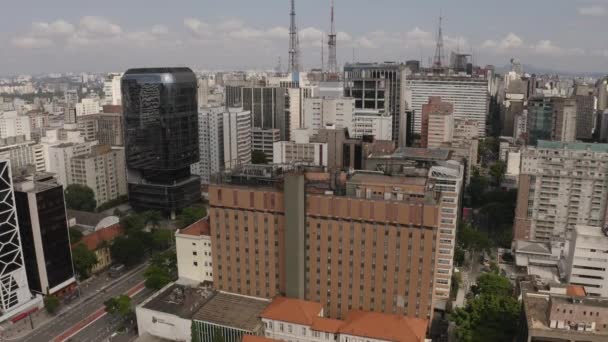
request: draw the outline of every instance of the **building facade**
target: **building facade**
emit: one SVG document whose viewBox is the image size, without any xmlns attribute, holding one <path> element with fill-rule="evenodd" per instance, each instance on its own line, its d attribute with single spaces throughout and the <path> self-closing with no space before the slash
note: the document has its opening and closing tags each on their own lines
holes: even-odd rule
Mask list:
<svg viewBox="0 0 608 342">
<path fill-rule="evenodd" d="M 272 161 L 276 164 L 286 164 L 299 163 L 311 165 L 326 166 L 328 165 L 328 155 L 327 144 L 323 143 L 311 143 L 306 139 L 302 140 L 298 139 L 294 142 L 288 141 L 279 141 L 274 144 Z"/>
<path fill-rule="evenodd" d="M 192 283 L 196 283 L 213 282 L 212 253 L 211 239 L 208 219 L 204 218 L 194 223 L 187 227 L 177 231 L 175 234 L 178 274 L 180 281 Z"/>
<path fill-rule="evenodd" d="M 51 180 L 45 181 L 26 180 L 15 183 L 15 200 L 25 263 L 30 291 L 46 295 L 61 293 L 70 289 L 76 282 L 71 253 L 63 187 Z"/>
<path fill-rule="evenodd" d="M 104 87 L 103 89 L 104 93 L 104 97 L 106 104 L 113 105 L 121 105 L 122 103 L 121 83 L 122 73 L 111 73 L 106 76 L 104 83 Z"/>
<path fill-rule="evenodd" d="M 303 127 L 309 130 L 311 135 L 317 134 L 318 130 L 324 128 L 328 125 L 334 125 L 338 128 L 344 128 L 348 129 L 349 133 L 353 132 L 353 126 L 355 105 L 355 99 L 351 98 L 308 98 L 304 100 L 304 123 Z"/>
<path fill-rule="evenodd" d="M 280 131 L 277 129 L 263 129 L 254 127 L 252 131 L 252 151 L 259 151 L 264 153 L 267 161 L 272 160 L 273 156 L 273 152 L 274 144 L 280 141 Z"/>
<path fill-rule="evenodd" d="M 577 225 L 573 231 L 570 247 L 567 260 L 567 273 L 568 283 L 574 285 L 583 286 L 587 294 L 591 296 L 604 297 L 608 297 L 608 228 Z"/>
<path fill-rule="evenodd" d="M 71 161 L 71 184 L 78 184 L 85 185 L 93 190 L 98 206 L 107 202 L 118 198 L 127 194 L 127 184 L 124 148 L 113 148 L 107 145 L 99 145 L 91 148 L 91 153 L 73 157 Z"/>
<path fill-rule="evenodd" d="M 287 105 L 286 102 L 286 89 L 277 87 L 239 87 L 242 92 L 241 98 L 242 103 L 236 106 L 242 106 L 243 110 L 249 112 L 251 116 L 251 123 L 252 127 L 267 129 L 279 129 L 281 133 L 281 140 L 289 140 L 289 118 L 286 112 Z"/>
<path fill-rule="evenodd" d="M 608 188 L 608 144 L 567 143 L 539 141 L 537 147 L 527 147 L 521 151 L 521 171 L 519 177 L 519 188 L 515 216 L 514 239 L 527 240 L 548 241 L 553 238 L 568 238 L 576 225 L 602 226 L 605 222 Z"/>
<path fill-rule="evenodd" d="M 372 110 L 355 110 L 353 118 L 352 131 L 349 131 L 351 137 L 358 139 L 360 139 L 364 136 L 372 136 L 377 140 L 384 140 L 388 141 L 392 140 L 392 118 L 388 115 L 384 114 L 384 111 Z"/>
<path fill-rule="evenodd" d="M 44 157 L 44 153 L 42 145 L 38 144 L 34 141 L 30 140 L 26 140 L 26 136 L 13 136 L 15 137 L 0 138 L 0 159 L 12 161 L 10 162 L 13 172 L 29 167 L 33 167 L 36 172 L 43 172 L 46 170 Z"/>
<path fill-rule="evenodd" d="M 428 102 L 422 106 L 421 141 L 421 147 L 426 148 L 436 148 L 440 147 L 444 144 L 452 142 L 453 129 L 454 123 L 454 118 L 453 114 L 454 110 L 454 106 L 450 103 L 442 101 L 441 97 L 433 96 L 429 98 Z"/>
<path fill-rule="evenodd" d="M 224 130 L 223 125 L 224 121 L 223 117 L 225 111 L 225 107 L 209 107 L 205 108 L 201 108 L 199 112 L 199 145 L 200 161 L 191 166 L 192 173 L 201 176 L 201 184 L 209 184 L 213 176 L 224 169 Z"/>
<path fill-rule="evenodd" d="M 123 129 L 123 119 L 121 113 L 98 113 L 79 118 L 78 121 L 78 128 L 84 132 L 85 139 L 88 141 L 97 141 L 100 145 L 120 146 L 124 146 Z"/>
<path fill-rule="evenodd" d="M 122 91 L 123 100 L 126 162 L 128 170 L 128 189 L 130 205 L 137 210 L 157 210 L 173 214 L 199 200 L 201 195 L 200 186 L 200 177 L 191 174 L 191 165 L 199 161 L 197 86 L 196 77 L 189 68 L 154 68 L 152 69 L 132 69 L 127 71 L 122 78 Z"/>
<path fill-rule="evenodd" d="M 229 108 L 223 114 L 223 141 L 224 163 L 224 169 L 231 169 L 240 165 L 246 165 L 251 163 L 252 141 L 252 135 L 251 112 L 238 108 Z"/>
</svg>

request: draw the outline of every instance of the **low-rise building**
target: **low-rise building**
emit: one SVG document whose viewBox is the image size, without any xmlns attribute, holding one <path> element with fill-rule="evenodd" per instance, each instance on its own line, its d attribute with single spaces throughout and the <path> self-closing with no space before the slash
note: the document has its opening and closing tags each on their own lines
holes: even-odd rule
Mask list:
<svg viewBox="0 0 608 342">
<path fill-rule="evenodd" d="M 351 137 L 358 139 L 362 138 L 364 136 L 372 136 L 377 140 L 384 140 L 388 141 L 392 140 L 392 117 L 388 115 L 382 110 L 369 110 L 359 109 L 354 112 Z"/>
<path fill-rule="evenodd" d="M 583 286 L 588 294 L 594 296 L 608 297 L 608 227 L 597 227 L 577 225 L 574 230 L 572 238 L 570 241 L 567 265 L 568 281 L 572 284 Z"/>
<path fill-rule="evenodd" d="M 98 230 L 85 236 L 77 243 L 72 245 L 74 246 L 82 243 L 86 246 L 88 250 L 94 252 L 97 258 L 97 263 L 92 267 L 91 272 L 96 273 L 105 270 L 112 264 L 112 260 L 110 250 L 110 246 L 112 241 L 119 236 L 121 236 L 124 232 L 123 228 L 118 223 L 112 226 Z"/>
<path fill-rule="evenodd" d="M 337 341 L 341 342 L 356 341 L 368 341 L 379 342 L 383 341 L 404 342 L 424 342 L 428 324 L 428 320 L 416 318 L 409 318 L 402 315 L 378 313 L 355 310 L 350 312 L 344 320 L 326 318 L 323 314 L 323 304 L 303 300 L 278 297 L 262 312 L 261 317 L 264 324 L 266 338 L 273 340 L 305 342 L 316 342 Z"/>
<path fill-rule="evenodd" d="M 280 141 L 280 129 L 266 129 L 254 127 L 252 131 L 252 151 L 259 151 L 263 152 L 266 156 L 266 161 L 271 161 L 273 158 L 273 151 L 274 143 Z"/>
<path fill-rule="evenodd" d="M 213 282 L 212 253 L 210 231 L 208 219 L 204 218 L 194 223 L 187 227 L 177 231 L 175 235 L 178 273 L 180 282 L 191 283 L 196 283 Z"/>
<path fill-rule="evenodd" d="M 328 148 L 326 143 L 315 143 L 309 141 L 307 130 L 303 129 L 295 130 L 295 142 L 291 141 L 282 141 L 274 143 L 273 156 L 273 163 L 277 164 L 302 163 L 311 165 L 328 166 Z"/>
</svg>

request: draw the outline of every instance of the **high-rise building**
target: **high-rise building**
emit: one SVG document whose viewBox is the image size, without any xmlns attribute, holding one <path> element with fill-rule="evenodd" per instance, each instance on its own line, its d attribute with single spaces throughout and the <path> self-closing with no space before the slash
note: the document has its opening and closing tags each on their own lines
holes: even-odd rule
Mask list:
<svg viewBox="0 0 608 342">
<path fill-rule="evenodd" d="M 200 177 L 191 174 L 191 165 L 199 161 L 199 153 L 197 89 L 197 82 L 194 74 L 189 68 L 153 68 L 149 69 L 129 69 L 122 78 L 122 101 L 124 114 L 125 150 L 128 173 L 128 188 L 130 205 L 137 210 L 159 210 L 172 214 L 192 204 L 200 199 Z"/>
<path fill-rule="evenodd" d="M 56 144 L 48 147 L 48 156 L 44 158 L 48 160 L 48 164 L 46 170 L 55 174 L 57 178 L 57 180 L 64 188 L 73 183 L 72 176 L 72 167 L 73 157 L 82 156 L 90 154 L 92 147 L 96 145 L 96 142 L 92 142 L 68 142 Z"/>
<path fill-rule="evenodd" d="M 106 76 L 104 83 L 104 95 L 106 104 L 113 105 L 121 105 L 122 103 L 121 83 L 122 73 L 111 73 Z"/>
<path fill-rule="evenodd" d="M 428 102 L 429 97 L 434 96 L 439 96 L 443 101 L 451 103 L 454 107 L 453 115 L 455 119 L 472 119 L 479 122 L 479 137 L 485 137 L 486 119 L 489 107 L 488 80 L 485 78 L 480 78 L 464 76 L 450 76 L 413 74 L 415 75 L 408 75 L 405 85 L 407 97 L 406 101 L 410 109 L 417 113 L 421 113 L 422 106 Z M 414 121 L 414 132 L 421 133 L 422 125 L 422 116 L 416 115 Z"/>
<path fill-rule="evenodd" d="M 435 304 L 445 301 L 449 296 L 455 235 L 459 206 L 459 193 L 462 186 L 462 166 L 449 163 L 431 168 L 427 177 L 387 176 L 376 173 L 354 173 L 343 183 L 324 172 L 300 173 L 287 170 L 284 176 L 278 174 L 278 169 L 253 172 L 242 170 L 243 174 L 234 174 L 227 183 L 211 186 L 209 192 L 214 284 L 220 290 L 260 297 L 272 298 L 278 295 L 321 302 L 326 316 L 339 319 L 354 309 L 400 314 L 424 318 L 431 317 Z"/>
<path fill-rule="evenodd" d="M 79 98 L 77 90 L 67 90 L 64 94 L 64 102 L 65 100 L 64 109 L 64 123 L 69 124 L 75 124 L 77 121 L 77 114 L 76 107 L 79 102 Z"/>
<path fill-rule="evenodd" d="M 405 65 L 391 62 L 386 62 L 381 64 L 363 63 L 346 64 L 344 68 L 344 96 L 355 99 L 355 108 L 360 109 L 383 110 L 392 116 L 392 136 L 395 141 L 399 136 L 399 123 L 401 115 L 406 109 L 405 98 L 405 87 L 406 69 Z"/>
<path fill-rule="evenodd" d="M 328 166 L 328 159 L 327 144 L 323 143 L 310 142 L 308 131 L 305 129 L 301 129 L 296 132 L 295 141 L 279 141 L 274 143 L 272 160 L 274 164 L 292 164 L 297 163 L 309 165 L 324 166 Z"/>
<path fill-rule="evenodd" d="M 72 260 L 65 204 L 63 187 L 52 180 L 38 181 L 34 179 L 23 179 L 15 182 L 15 200 L 21 239 L 29 286 L 32 292 L 48 295 L 69 291 L 76 283 Z"/>
<path fill-rule="evenodd" d="M 213 281 L 212 260 L 212 250 L 209 225 L 208 219 L 204 218 L 182 229 L 176 231 L 175 236 L 178 275 L 181 281 L 196 284 Z"/>
<path fill-rule="evenodd" d="M 2 199 L 2 205 L 3 209 L 0 213 L 0 232 L 3 237 L 3 242 L 0 246 L 0 285 L 0 322 L 8 318 L 13 316 L 32 302 L 32 297 L 28 283 L 28 277 L 26 273 L 26 264 L 24 263 L 23 242 L 23 237 L 20 237 L 20 226 L 17 219 L 16 206 L 13 187 L 10 162 L 7 160 L 0 160 L 0 192 Z"/>
<path fill-rule="evenodd" d="M 304 100 L 304 128 L 308 129 L 311 135 L 315 134 L 321 129 L 329 125 L 334 125 L 338 128 L 344 128 L 348 129 L 349 133 L 353 133 L 353 120 L 355 109 L 355 99 L 351 98 L 308 98 Z"/>
<path fill-rule="evenodd" d="M 383 111 L 375 110 L 355 110 L 353 117 L 352 130 L 350 134 L 352 138 L 360 139 L 364 136 L 373 136 L 376 140 L 392 141 L 392 118 Z"/>
<path fill-rule="evenodd" d="M 85 98 L 75 105 L 76 116 L 79 117 L 94 114 L 101 113 L 102 107 L 98 99 Z"/>
<path fill-rule="evenodd" d="M 85 141 L 97 141 L 100 145 L 120 146 L 124 146 L 123 129 L 123 118 L 121 113 L 101 113 L 84 116 L 78 119 L 78 128 L 84 132 Z"/>
<path fill-rule="evenodd" d="M 305 128 L 305 119 L 304 108 L 306 99 L 311 97 L 312 92 L 310 88 L 306 88 L 298 86 L 286 87 L 287 94 L 286 99 L 286 111 L 285 115 L 287 124 L 286 129 L 289 134 L 285 135 L 281 140 L 294 140 L 297 129 Z"/>
<path fill-rule="evenodd" d="M 608 76 L 601 79 L 599 80 L 596 85 L 597 93 L 597 110 L 599 111 L 603 111 L 607 109 L 608 109 Z"/>
<path fill-rule="evenodd" d="M 570 98 L 537 96 L 528 100 L 528 113 L 527 117 L 528 141 L 528 145 L 534 145 L 540 140 L 544 140 L 568 142 L 572 142 L 576 140 L 577 112 L 577 106 L 575 100 Z"/>
<path fill-rule="evenodd" d="M 577 85 L 575 91 L 574 97 L 576 102 L 577 111 L 576 118 L 576 138 L 583 140 L 591 140 L 593 136 L 595 108 L 595 102 L 594 89 L 588 86 L 581 85 Z"/>
<path fill-rule="evenodd" d="M 19 136 L 24 135 L 28 141 L 31 135 L 31 125 L 29 116 L 24 116 L 18 115 L 17 111 L 8 111 L 0 113 L 0 138 L 5 138 L 15 136 Z"/>
<path fill-rule="evenodd" d="M 562 239 L 569 238 L 576 225 L 602 226 L 605 222 L 608 190 L 608 144 L 597 144 L 550 142 L 541 140 L 536 147 L 528 147 L 522 150 L 517 203 L 515 215 L 514 240 L 525 240 L 548 241 L 555 238 Z"/>
<path fill-rule="evenodd" d="M 42 145 L 38 144 L 32 140 L 26 140 L 26 136 L 23 135 L 19 136 L 14 136 L 6 138 L 0 138 L 0 160 L 10 160 L 11 167 L 13 172 L 29 167 L 33 167 L 36 172 L 43 172 L 46 170 L 45 165 L 44 154 Z"/>
<path fill-rule="evenodd" d="M 253 128 L 252 133 L 252 151 L 259 151 L 264 153 L 267 161 L 272 160 L 273 156 L 273 147 L 276 142 L 280 141 L 280 131 L 277 129 L 269 129 Z"/>
<path fill-rule="evenodd" d="M 566 268 L 568 283 L 574 285 L 584 286 L 585 290 L 588 295 L 600 297 L 608 297 L 608 269 L 606 266 L 608 263 L 608 228 L 597 227 L 581 225 L 576 225 L 573 231 L 572 239 L 570 240 Z"/>
<path fill-rule="evenodd" d="M 249 111 L 251 114 L 252 127 L 267 129 L 279 129 L 281 133 L 281 140 L 288 140 L 289 136 L 289 119 L 286 113 L 286 89 L 277 87 L 242 87 L 242 107 L 244 111 Z"/>
<path fill-rule="evenodd" d="M 223 119 L 225 107 L 214 107 L 212 108 L 202 108 L 199 112 L 199 145 L 200 161 L 192 165 L 192 173 L 200 175 L 202 184 L 209 184 L 213 176 L 224 169 L 224 136 Z"/>
<path fill-rule="evenodd" d="M 421 147 L 426 148 L 434 148 L 441 147 L 443 144 L 452 142 L 452 132 L 454 124 L 454 118 L 453 114 L 454 110 L 454 106 L 450 103 L 442 101 L 441 97 L 436 96 L 432 96 L 428 98 L 428 103 L 424 104 L 421 111 L 422 115 L 421 132 Z"/>
<path fill-rule="evenodd" d="M 71 184 L 78 184 L 85 185 L 93 190 L 98 206 L 107 202 L 118 198 L 127 194 L 127 188 L 125 158 L 124 148 L 114 147 L 107 145 L 100 145 L 91 147 L 91 153 L 73 157 L 71 161 Z"/>
<path fill-rule="evenodd" d="M 552 140 L 567 142 L 574 142 L 576 139 L 577 117 L 577 105 L 575 99 L 571 98 L 563 98 L 553 98 L 554 105 L 553 122 L 554 129 L 552 135 Z"/>
<path fill-rule="evenodd" d="M 228 170 L 241 165 L 246 165 L 251 163 L 252 144 L 252 135 L 251 112 L 240 108 L 229 108 L 223 114 L 223 141 L 224 163 L 224 169 Z"/>
</svg>

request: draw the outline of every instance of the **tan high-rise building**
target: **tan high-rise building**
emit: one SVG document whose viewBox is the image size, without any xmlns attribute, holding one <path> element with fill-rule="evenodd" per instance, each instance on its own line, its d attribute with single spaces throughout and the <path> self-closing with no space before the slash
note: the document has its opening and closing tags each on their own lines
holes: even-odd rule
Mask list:
<svg viewBox="0 0 608 342">
<path fill-rule="evenodd" d="M 349 311 L 357 309 L 389 313 L 396 313 L 423 318 L 431 317 L 436 300 L 442 300 L 449 296 L 455 230 L 451 225 L 457 221 L 458 199 L 448 199 L 449 190 L 441 192 L 442 181 L 432 177 L 393 177 L 375 173 L 356 173 L 348 177 L 319 173 L 290 173 L 265 177 L 259 172 L 244 183 L 244 178 L 236 177 L 239 183 L 211 185 L 209 189 L 211 238 L 213 247 L 213 266 L 214 284 L 219 290 L 269 298 L 279 295 L 321 302 L 326 316 L 342 319 Z"/>
<path fill-rule="evenodd" d="M 426 148 L 437 148 L 446 143 L 450 143 L 452 140 L 454 121 L 453 114 L 454 108 L 452 104 L 447 102 L 442 102 L 441 97 L 431 96 L 426 104 L 422 105 L 421 139 L 421 147 Z"/>
</svg>

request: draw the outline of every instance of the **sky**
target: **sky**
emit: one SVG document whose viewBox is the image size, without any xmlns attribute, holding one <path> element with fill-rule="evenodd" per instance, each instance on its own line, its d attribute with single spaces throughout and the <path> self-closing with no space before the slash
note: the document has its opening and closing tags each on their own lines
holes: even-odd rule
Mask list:
<svg viewBox="0 0 608 342">
<path fill-rule="evenodd" d="M 0 75 L 32 74 L 56 72 L 100 72 L 123 71 L 131 67 L 164 66 L 188 66 L 198 70 L 273 69 L 280 63 L 285 70 L 287 62 L 290 0 L 10 0 L 6 0 L 0 12 Z M 338 63 L 422 60 L 425 65 L 434 54 L 439 15 L 444 16 L 443 27 L 446 53 L 453 50 L 472 53 L 476 64 L 506 66 L 511 58 L 516 58 L 526 65 L 571 72 L 608 72 L 608 0 L 334 0 L 338 35 Z M 321 40 L 327 41 L 326 33 L 329 29 L 330 0 L 295 0 L 303 68 L 318 68 L 321 64 Z"/>
</svg>

